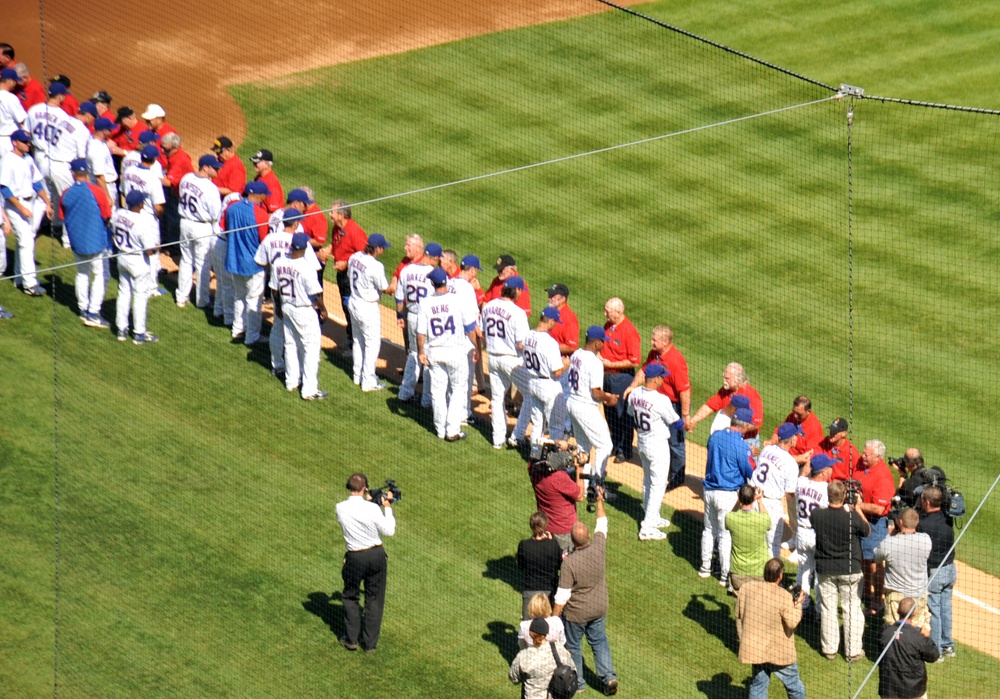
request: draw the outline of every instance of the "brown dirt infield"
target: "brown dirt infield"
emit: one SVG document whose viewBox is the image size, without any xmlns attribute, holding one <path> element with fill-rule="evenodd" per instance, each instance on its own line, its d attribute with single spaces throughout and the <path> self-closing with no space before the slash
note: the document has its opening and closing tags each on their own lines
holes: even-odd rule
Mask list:
<svg viewBox="0 0 1000 699">
<path fill-rule="evenodd" d="M 225 90 L 227 85 L 278 78 L 294 72 L 419 48 L 487 33 L 605 11 L 606 7 L 592 0 L 511 0 L 501 3 L 472 0 L 435 0 L 431 4 L 392 0 L 346 3 L 323 0 L 308 4 L 308 16 L 300 16 L 304 4 L 285 0 L 246 5 L 178 0 L 168 6 L 119 6 L 98 12 L 74 0 L 44 0 L 45 55 L 43 64 L 39 8 L 37 2 L 14 0 L 5 7 L 3 40 L 11 43 L 39 80 L 61 72 L 73 79 L 73 93 L 82 101 L 99 88 L 111 92 L 115 107 L 128 104 L 139 111 L 149 102 L 158 102 L 167 110 L 169 120 L 185 139 L 187 151 L 196 154 L 207 149 L 216 136 L 227 133 L 238 145 L 246 133 L 246 123 L 238 106 Z M 1000 636 L 995 632 L 1000 611 L 1000 583 L 993 577 L 959 563 L 958 594 L 955 599 L 955 639 L 1000 659 Z M 701 517 L 700 477 L 704 472 L 705 448 L 689 442 L 688 485 L 668 494 L 664 501 L 674 509 Z M 403 362 L 402 339 L 389 309 L 383 307 L 386 338 L 378 369 L 395 382 Z M 334 318 L 324 329 L 324 348 L 331 349 L 344 335 L 336 285 L 327 284 L 326 299 Z M 612 477 L 641 492 L 641 469 L 634 463 L 613 463 L 609 470 Z M 485 414 L 489 402 L 477 398 L 477 410 Z"/>
</svg>

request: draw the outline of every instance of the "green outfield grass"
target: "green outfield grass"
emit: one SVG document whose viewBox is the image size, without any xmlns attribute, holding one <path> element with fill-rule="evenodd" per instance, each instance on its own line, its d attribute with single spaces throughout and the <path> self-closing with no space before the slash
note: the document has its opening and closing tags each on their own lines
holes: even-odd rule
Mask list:
<svg viewBox="0 0 1000 699">
<path fill-rule="evenodd" d="M 30 299 L 3 285 L 0 302 L 18 315 L 0 328 L 5 368 L 0 425 L 0 672 L 6 697 L 49 695 L 57 641 L 60 697 L 331 696 L 342 697 L 515 696 L 505 677 L 520 603 L 513 555 L 534 505 L 521 460 L 513 452 L 494 452 L 480 433 L 457 445 L 434 440 L 426 415 L 394 401 L 394 392 L 359 395 L 339 358 L 324 357 L 319 378 L 332 400 L 314 405 L 287 395 L 266 369 L 267 357 L 228 343 L 228 330 L 165 299 L 151 301 L 150 328 L 164 339 L 156 346 L 136 347 L 80 325 L 74 311 L 71 271 L 57 273 L 55 302 Z M 1000 451 L 991 414 L 998 392 L 994 371 L 998 265 L 995 119 L 857 103 L 854 134 L 854 257 L 848 269 L 845 103 L 826 102 L 773 117 L 481 182 L 355 208 L 356 219 L 393 240 L 390 268 L 407 232 L 416 232 L 489 262 L 502 252 L 515 254 L 540 308 L 547 284 L 566 282 L 582 325 L 600 321 L 604 299 L 619 294 L 648 344 L 649 326 L 667 321 L 690 362 L 696 403 L 717 389 L 725 362 L 740 359 L 764 397 L 769 429 L 805 390 L 825 422 L 849 411 L 849 350 L 854 349 L 854 441 L 879 436 L 895 455 L 914 443 L 953 474 L 974 506 L 990 484 Z M 244 156 L 264 145 L 275 152 L 282 182 L 314 186 L 324 204 L 336 196 L 356 201 L 817 99 L 826 92 L 707 51 L 628 17 L 606 15 L 495 35 L 311 73 L 279 89 L 250 84 L 233 89 L 250 121 Z M 984 52 L 995 43 L 987 10 L 948 5 L 948 16 L 896 3 L 876 12 L 857 2 L 837 9 L 754 3 L 739 13 L 719 4 L 645 4 L 643 10 L 830 83 L 855 82 L 875 93 L 981 105 L 998 63 Z M 678 512 L 666 543 L 639 545 L 637 494 L 625 490 L 610 514 L 611 644 L 624 695 L 741 697 L 748 669 L 738 664 L 730 601 L 716 582 L 695 576 L 700 524 Z M 398 536 L 389 542 L 389 595 L 382 641 L 375 657 L 349 654 L 338 645 L 341 539 L 333 512 L 347 474 L 358 469 L 402 484 Z M 805 627 L 799 640 L 800 667 L 811 694 L 845 697 L 862 673 L 821 659 L 815 627 Z M 959 660 L 931 667 L 931 683 L 971 697 L 989 695 L 997 661 L 963 647 Z M 962 544 L 960 558 L 997 575 L 998 509 L 993 504 Z M 68 262 L 68 253 L 41 239 L 38 261 Z M 854 348 L 848 343 L 848 275 L 854 280 Z M 886 35 L 914 38 L 911 49 L 885 50 Z M 104 317 L 113 318 L 113 284 Z"/>
</svg>

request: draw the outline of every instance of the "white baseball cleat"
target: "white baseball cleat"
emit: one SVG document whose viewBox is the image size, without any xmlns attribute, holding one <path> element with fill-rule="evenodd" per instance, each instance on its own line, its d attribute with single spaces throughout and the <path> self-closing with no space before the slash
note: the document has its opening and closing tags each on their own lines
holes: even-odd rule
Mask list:
<svg viewBox="0 0 1000 699">
<path fill-rule="evenodd" d="M 670 524 L 670 520 L 663 518 L 662 517 L 655 526 L 659 529 L 669 528 Z"/>
<path fill-rule="evenodd" d="M 661 540 L 667 538 L 667 534 L 659 529 L 653 528 L 644 528 L 639 531 L 638 537 L 640 541 L 646 541 Z"/>
</svg>

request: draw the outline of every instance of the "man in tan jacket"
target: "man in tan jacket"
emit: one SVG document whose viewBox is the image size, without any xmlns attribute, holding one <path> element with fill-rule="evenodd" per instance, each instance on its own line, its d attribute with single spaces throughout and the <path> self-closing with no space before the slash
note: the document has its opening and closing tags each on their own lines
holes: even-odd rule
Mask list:
<svg viewBox="0 0 1000 699">
<path fill-rule="evenodd" d="M 783 683 L 790 699 L 806 699 L 806 692 L 798 672 L 794 633 L 802 617 L 801 604 L 805 595 L 801 592 L 796 600 L 780 585 L 784 570 L 781 558 L 772 558 L 764 565 L 764 581 L 749 581 L 740 588 L 737 598 L 737 618 L 741 628 L 739 659 L 743 663 L 752 665 L 752 680 L 749 693 L 750 699 L 766 699 L 772 673 Z"/>
</svg>

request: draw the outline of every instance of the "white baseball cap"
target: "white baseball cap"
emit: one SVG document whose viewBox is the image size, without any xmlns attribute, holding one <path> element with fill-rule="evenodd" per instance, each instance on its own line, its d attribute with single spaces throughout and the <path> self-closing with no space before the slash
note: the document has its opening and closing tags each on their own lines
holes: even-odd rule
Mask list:
<svg viewBox="0 0 1000 699">
<path fill-rule="evenodd" d="M 165 117 L 167 112 L 159 105 L 154 103 L 148 105 L 145 111 L 140 117 L 144 120 L 149 120 L 155 118 Z"/>
</svg>

